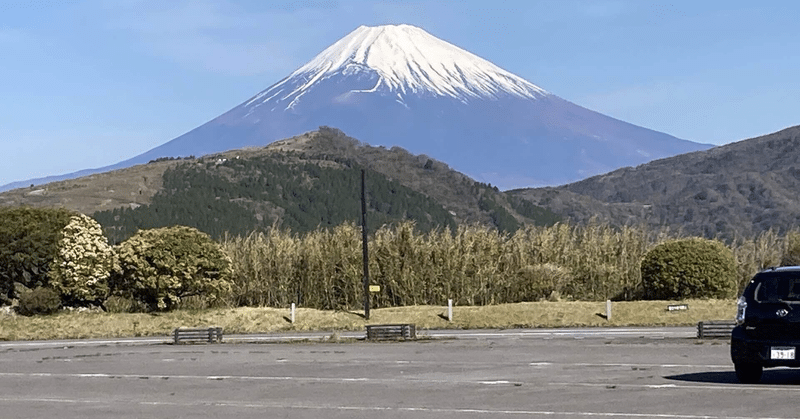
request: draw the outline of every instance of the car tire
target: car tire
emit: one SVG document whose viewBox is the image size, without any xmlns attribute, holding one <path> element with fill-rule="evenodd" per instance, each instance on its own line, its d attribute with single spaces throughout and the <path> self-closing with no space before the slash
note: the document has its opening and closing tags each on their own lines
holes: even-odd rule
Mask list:
<svg viewBox="0 0 800 419">
<path fill-rule="evenodd" d="M 737 378 L 741 383 L 750 384 L 755 384 L 759 382 L 762 376 L 763 372 L 763 368 L 761 365 L 753 363 L 734 363 Z"/>
</svg>

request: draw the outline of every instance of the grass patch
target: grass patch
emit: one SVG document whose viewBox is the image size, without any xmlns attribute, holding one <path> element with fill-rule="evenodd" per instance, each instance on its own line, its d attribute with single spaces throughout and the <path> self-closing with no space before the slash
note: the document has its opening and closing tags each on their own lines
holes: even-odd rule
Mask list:
<svg viewBox="0 0 800 419">
<path fill-rule="evenodd" d="M 447 308 L 440 306 L 418 306 L 372 309 L 370 321 L 364 320 L 363 311 L 325 311 L 303 308 L 296 309 L 296 323 L 289 322 L 290 309 L 258 308 L 247 307 L 231 309 L 185 310 L 157 314 L 127 313 L 89 313 L 63 312 L 47 316 L 0 316 L 0 340 L 70 339 L 91 338 L 114 338 L 144 336 L 168 336 L 177 327 L 194 327 L 221 326 L 226 334 L 270 333 L 289 331 L 345 331 L 362 330 L 369 324 L 413 323 L 420 329 L 542 328 L 592 326 L 694 326 L 698 321 L 732 319 L 736 311 L 736 300 L 686 300 L 680 301 L 613 302 L 611 320 L 606 320 L 606 302 L 536 302 L 473 307 L 453 307 L 453 322 L 446 321 Z M 687 304 L 689 310 L 667 311 L 669 304 Z"/>
</svg>

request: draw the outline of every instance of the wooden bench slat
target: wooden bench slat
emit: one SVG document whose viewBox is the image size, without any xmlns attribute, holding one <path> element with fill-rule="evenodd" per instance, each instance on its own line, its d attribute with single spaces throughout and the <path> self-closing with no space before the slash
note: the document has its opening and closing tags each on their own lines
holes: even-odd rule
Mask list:
<svg viewBox="0 0 800 419">
<path fill-rule="evenodd" d="M 210 343 L 221 343 L 223 335 L 221 327 L 211 327 L 207 328 L 176 328 L 173 333 L 174 339 L 174 343 L 177 344 L 188 341 L 206 341 Z"/>
<path fill-rule="evenodd" d="M 415 339 L 416 335 L 415 324 L 388 324 L 386 325 L 370 325 L 366 326 L 367 332 L 367 339 L 372 340 L 405 339 Z"/>
<path fill-rule="evenodd" d="M 697 338 L 725 338 L 730 337 L 732 331 L 735 326 L 735 322 L 731 320 L 729 321 L 699 321 L 697 327 Z"/>
</svg>

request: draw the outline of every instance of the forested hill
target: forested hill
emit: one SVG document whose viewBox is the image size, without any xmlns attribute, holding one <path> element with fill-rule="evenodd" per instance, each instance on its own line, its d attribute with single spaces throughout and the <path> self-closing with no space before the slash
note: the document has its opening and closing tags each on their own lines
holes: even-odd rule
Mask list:
<svg viewBox="0 0 800 419">
<path fill-rule="evenodd" d="M 337 159 L 324 166 L 299 159 L 291 153 L 251 158 L 204 160 L 182 164 L 167 170 L 163 176 L 163 190 L 156 194 L 150 204 L 131 209 L 121 208 L 97 212 L 92 216 L 103 226 L 110 241 L 117 242 L 133 234 L 138 229 L 180 224 L 195 227 L 219 238 L 227 232 L 232 235 L 245 235 L 254 230 L 267 228 L 273 225 L 296 232 L 306 232 L 318 228 L 358 221 L 360 210 L 360 182 L 361 166 L 351 161 Z M 438 226 L 454 228 L 456 223 L 452 215 L 434 200 L 387 178 L 381 174 L 370 170 L 366 173 L 369 180 L 368 202 L 370 210 L 367 225 L 380 225 L 396 219 L 413 219 L 423 231 Z"/>
<path fill-rule="evenodd" d="M 693 235 L 731 239 L 738 237 L 749 237 L 771 229 L 777 232 L 783 232 L 800 227 L 800 125 L 771 134 L 706 150 L 654 161 L 640 166 L 621 169 L 571 184 L 553 188 L 523 189 L 507 192 L 512 196 L 527 199 L 565 215 L 569 219 L 580 222 L 593 218 L 616 225 L 633 224 L 644 224 L 656 227 L 668 226 Z"/>
<path fill-rule="evenodd" d="M 240 235 L 274 226 L 300 233 L 348 222 L 359 223 L 361 169 L 365 170 L 368 208 L 368 226 L 376 227 L 399 220 L 413 220 L 422 232 L 437 228 L 454 228 L 461 223 L 481 223 L 493 226 L 501 231 L 512 232 L 527 223 L 542 225 L 552 224 L 560 218 L 556 214 L 519 199 L 510 199 L 493 187 L 475 181 L 426 156 L 415 156 L 399 148 L 372 147 L 348 137 L 338 130 L 324 127 L 317 131 L 274 143 L 265 148 L 236 150 L 201 158 L 176 161 L 163 171 L 161 186 L 149 202 L 96 211 L 90 214 L 101 223 L 110 241 L 116 243 L 130 236 L 138 229 L 180 224 L 196 227 L 218 238 L 225 234 Z"/>
</svg>

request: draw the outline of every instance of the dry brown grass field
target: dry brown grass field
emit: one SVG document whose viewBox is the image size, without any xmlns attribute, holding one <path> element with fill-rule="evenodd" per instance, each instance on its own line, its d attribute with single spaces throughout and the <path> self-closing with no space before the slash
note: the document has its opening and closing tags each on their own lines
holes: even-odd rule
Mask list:
<svg viewBox="0 0 800 419">
<path fill-rule="evenodd" d="M 186 310 L 155 314 L 135 313 L 91 313 L 63 312 L 49 316 L 5 316 L 0 318 L 0 340 L 72 339 L 147 336 L 167 336 L 177 327 L 222 326 L 225 334 L 273 333 L 291 331 L 351 331 L 362 330 L 369 324 L 413 323 L 420 329 L 458 329 L 487 328 L 498 329 L 521 328 L 627 326 L 694 326 L 698 321 L 733 319 L 737 307 L 734 300 L 687 300 L 683 301 L 648 301 L 612 302 L 611 320 L 606 320 L 606 302 L 532 302 L 483 306 L 453 307 L 453 322 L 447 322 L 447 306 L 417 306 L 371 309 L 369 321 L 365 320 L 362 311 L 325 311 L 300 307 L 296 309 L 295 324 L 289 321 L 290 309 L 241 307 L 228 309 Z M 688 310 L 668 310 L 668 305 L 687 304 Z"/>
</svg>

